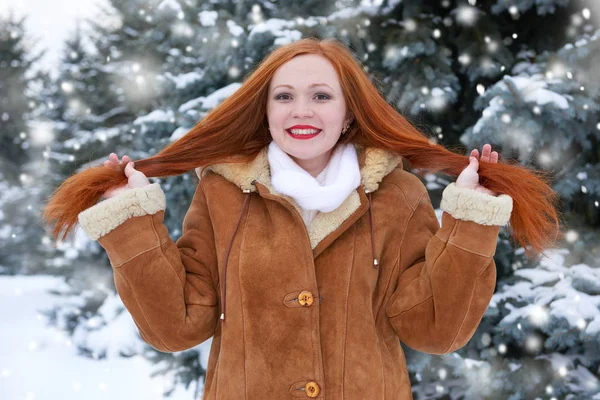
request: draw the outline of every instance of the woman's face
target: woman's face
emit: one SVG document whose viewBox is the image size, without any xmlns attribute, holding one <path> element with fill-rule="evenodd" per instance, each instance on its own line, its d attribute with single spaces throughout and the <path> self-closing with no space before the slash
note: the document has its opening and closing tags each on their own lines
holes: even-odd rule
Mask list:
<svg viewBox="0 0 600 400">
<path fill-rule="evenodd" d="M 305 169 L 317 169 L 326 167 L 333 148 L 338 141 L 346 119 L 346 106 L 338 76 L 332 65 L 326 58 L 316 55 L 301 55 L 294 58 L 284 64 L 275 72 L 268 89 L 267 115 L 270 134 L 277 145 Z"/>
</svg>

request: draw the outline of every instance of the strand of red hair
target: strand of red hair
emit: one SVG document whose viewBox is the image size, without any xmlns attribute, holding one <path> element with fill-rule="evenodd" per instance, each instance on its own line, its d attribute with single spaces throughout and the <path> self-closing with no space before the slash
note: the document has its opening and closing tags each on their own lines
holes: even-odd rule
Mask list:
<svg viewBox="0 0 600 400">
<path fill-rule="evenodd" d="M 135 168 L 149 177 L 165 177 L 183 174 L 196 168 L 222 162 L 249 162 L 272 140 L 267 129 L 266 108 L 269 82 L 277 68 L 294 57 L 304 54 L 317 54 L 325 57 L 332 63 L 338 74 L 348 108 L 354 119 L 347 133 L 341 138 L 339 143 L 351 142 L 366 147 L 377 147 L 397 153 L 410 163 L 412 168 L 458 176 L 469 163 L 468 156 L 459 154 L 436 143 L 412 125 L 385 100 L 348 48 L 342 43 L 333 39 L 307 38 L 276 48 L 244 82 L 240 88 L 215 108 L 185 135 L 155 155 L 135 162 Z M 507 229 L 514 243 L 523 247 L 528 257 L 546 256 L 545 250 L 557 246 L 557 239 L 563 239 L 557 208 L 558 196 L 549 183 L 549 176 L 546 172 L 530 169 L 517 163 L 499 162 L 495 164 L 479 162 L 480 184 L 495 192 L 510 195 L 513 200 L 513 209 Z M 96 204 L 107 189 L 126 183 L 126 178 L 122 169 L 100 166 L 89 168 L 68 178 L 58 187 L 50 198 L 42 216 L 47 225 L 55 224 L 51 233 L 56 240 L 61 234 L 63 241 L 77 224 L 77 217 L 80 212 Z"/>
</svg>

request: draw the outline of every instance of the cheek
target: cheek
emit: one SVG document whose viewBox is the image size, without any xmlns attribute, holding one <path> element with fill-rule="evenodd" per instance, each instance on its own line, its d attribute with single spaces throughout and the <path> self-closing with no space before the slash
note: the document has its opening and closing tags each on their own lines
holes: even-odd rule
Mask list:
<svg viewBox="0 0 600 400">
<path fill-rule="evenodd" d="M 284 109 L 283 111 L 281 107 L 277 107 L 276 105 L 272 105 L 267 107 L 267 118 L 270 122 L 274 123 L 278 123 L 281 119 L 284 114 Z"/>
<path fill-rule="evenodd" d="M 345 108 L 341 107 L 337 104 L 332 104 L 328 107 L 325 107 L 322 109 L 323 113 L 327 118 L 329 122 L 335 121 L 340 122 L 338 121 L 343 121 L 344 118 L 346 113 Z"/>
</svg>

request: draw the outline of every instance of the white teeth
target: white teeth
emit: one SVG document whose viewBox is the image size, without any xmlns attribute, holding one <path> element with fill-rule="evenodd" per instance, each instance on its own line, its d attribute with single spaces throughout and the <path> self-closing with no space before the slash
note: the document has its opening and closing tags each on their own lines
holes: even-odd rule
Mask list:
<svg viewBox="0 0 600 400">
<path fill-rule="evenodd" d="M 289 132 L 299 135 L 315 134 L 319 132 L 320 132 L 320 130 L 306 129 L 292 129 L 294 130 L 289 130 Z"/>
</svg>

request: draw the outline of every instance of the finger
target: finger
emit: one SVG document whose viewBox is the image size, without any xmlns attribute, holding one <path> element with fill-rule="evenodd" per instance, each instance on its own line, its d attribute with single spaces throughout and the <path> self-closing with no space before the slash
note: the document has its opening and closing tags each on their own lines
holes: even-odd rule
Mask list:
<svg viewBox="0 0 600 400">
<path fill-rule="evenodd" d="M 491 154 L 491 163 L 497 163 L 498 161 L 499 156 L 498 152 L 494 151 Z"/>
<path fill-rule="evenodd" d="M 109 156 L 109 160 L 106 160 L 104 163 L 105 166 L 112 167 L 116 167 L 114 166 L 118 165 L 118 161 L 114 161 L 116 160 L 111 156 Z M 116 158 L 116 155 L 115 156 Z"/>
<path fill-rule="evenodd" d="M 124 163 L 128 163 L 132 161 L 131 160 L 129 157 L 130 156 L 124 155 L 122 159 L 123 164 Z"/>
<path fill-rule="evenodd" d="M 117 163 L 117 164 L 119 163 L 118 156 L 114 153 L 110 153 L 109 158 L 109 160 L 113 163 Z"/>
<path fill-rule="evenodd" d="M 133 162 L 129 162 L 126 166 L 124 170 L 126 176 L 129 177 L 134 173 L 136 172 L 134 167 L 134 163 Z"/>
<path fill-rule="evenodd" d="M 490 162 L 491 146 L 490 144 L 485 144 L 482 149 L 482 152 L 481 161 L 486 162 Z"/>
<path fill-rule="evenodd" d="M 486 162 L 487 160 L 489 148 L 488 150 L 488 144 L 484 144 L 482 148 L 481 161 L 482 161 Z"/>
<path fill-rule="evenodd" d="M 478 170 L 479 164 L 479 160 L 475 157 L 470 157 L 470 163 L 469 167 L 472 167 L 476 173 Z"/>
<path fill-rule="evenodd" d="M 129 179 L 130 184 L 132 182 L 132 178 L 135 184 L 139 184 L 140 182 L 149 183 L 148 179 L 147 178 L 142 172 L 135 169 L 134 164 L 133 162 L 129 162 L 126 166 L 124 170 L 125 174 Z"/>
<path fill-rule="evenodd" d="M 474 157 L 478 158 L 479 156 L 477 149 L 475 149 L 471 151 L 470 157 Z"/>
</svg>

